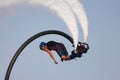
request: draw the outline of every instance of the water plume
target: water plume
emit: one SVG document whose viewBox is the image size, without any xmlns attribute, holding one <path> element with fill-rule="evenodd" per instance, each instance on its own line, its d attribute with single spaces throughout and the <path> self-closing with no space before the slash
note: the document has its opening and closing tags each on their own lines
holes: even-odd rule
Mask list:
<svg viewBox="0 0 120 80">
<path fill-rule="evenodd" d="M 81 25 L 83 31 L 84 39 L 84 43 L 87 39 L 88 33 L 88 23 L 86 14 L 82 5 L 79 0 L 0 0 L 0 7 L 6 7 L 10 6 L 14 7 L 18 5 L 19 4 L 25 3 L 29 4 L 33 5 L 31 4 L 37 5 L 41 5 L 48 8 L 56 14 L 66 25 L 70 31 L 72 35 L 73 41 L 75 46 L 75 50 L 76 49 L 78 41 L 78 27 L 76 17 Z"/>
</svg>

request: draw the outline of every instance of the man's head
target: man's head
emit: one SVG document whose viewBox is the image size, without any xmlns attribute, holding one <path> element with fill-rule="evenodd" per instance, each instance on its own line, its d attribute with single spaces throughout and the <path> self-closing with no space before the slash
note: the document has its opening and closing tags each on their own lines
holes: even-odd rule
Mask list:
<svg viewBox="0 0 120 80">
<path fill-rule="evenodd" d="M 45 42 L 41 42 L 39 46 L 40 49 L 43 50 L 43 46 L 44 48 L 46 43 Z"/>
</svg>

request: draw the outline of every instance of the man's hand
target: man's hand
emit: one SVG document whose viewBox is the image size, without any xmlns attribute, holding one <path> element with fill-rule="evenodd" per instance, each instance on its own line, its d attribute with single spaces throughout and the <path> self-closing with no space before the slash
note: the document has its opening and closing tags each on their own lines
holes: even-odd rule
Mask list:
<svg viewBox="0 0 120 80">
<path fill-rule="evenodd" d="M 56 61 L 53 63 L 58 64 L 58 62 Z"/>
</svg>

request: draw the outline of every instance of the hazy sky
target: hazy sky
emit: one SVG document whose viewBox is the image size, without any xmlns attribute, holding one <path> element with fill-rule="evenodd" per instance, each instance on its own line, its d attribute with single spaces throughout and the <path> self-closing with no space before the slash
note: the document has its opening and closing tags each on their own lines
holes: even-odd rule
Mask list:
<svg viewBox="0 0 120 80">
<path fill-rule="evenodd" d="M 39 38 L 35 40 L 31 43 L 24 49 L 14 65 L 14 66 L 11 73 L 10 80 L 64 80 L 120 80 L 120 50 L 119 52 L 120 38 L 119 36 L 120 32 L 120 8 L 120 1 L 118 0 L 81 0 L 87 13 L 89 24 L 89 31 L 87 43 L 91 46 L 87 54 L 84 54 L 82 58 L 65 62 L 61 62 L 58 56 L 57 56 L 55 52 L 52 53 L 54 53 L 56 58 L 59 63 L 57 65 L 53 63 L 52 59 L 49 56 L 49 55 L 39 49 L 39 44 L 42 40 L 46 42 L 50 40 L 53 40 L 64 43 L 69 53 L 69 55 L 73 48 L 72 47 L 71 43 L 66 39 L 65 38 L 58 35 L 47 35 Z M 22 4 L 21 5 L 14 7 L 1 7 L 0 10 L 0 35 L 1 39 L 0 40 L 0 80 L 4 80 L 5 74 L 10 61 L 15 53 L 18 49 L 27 39 L 36 34 L 42 31 L 49 30 L 59 30 L 64 32 L 70 35 L 71 37 L 71 34 L 62 20 L 58 18 L 55 14 L 46 8 L 44 8 L 38 5 L 34 5 Z M 80 27 L 79 28 L 79 41 L 82 41 L 83 39 L 82 31 Z"/>
</svg>

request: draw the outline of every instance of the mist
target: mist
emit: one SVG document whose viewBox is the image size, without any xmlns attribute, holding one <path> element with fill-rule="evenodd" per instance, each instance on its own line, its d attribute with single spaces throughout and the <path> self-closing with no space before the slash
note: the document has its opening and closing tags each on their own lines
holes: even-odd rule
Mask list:
<svg viewBox="0 0 120 80">
<path fill-rule="evenodd" d="M 78 26 L 76 18 L 77 18 L 79 22 L 81 25 L 81 26 L 83 33 L 84 37 L 84 41 L 81 42 L 86 42 L 88 34 L 88 23 L 86 14 L 84 9 L 83 6 L 79 0 L 0 0 L 0 7 L 10 7 L 8 6 L 16 7 L 16 6 L 24 3 L 34 5 L 32 4 L 36 5 L 40 5 L 48 8 L 53 12 L 65 23 L 67 28 L 68 28 L 72 35 L 73 41 L 75 46 L 75 50 L 76 49 L 78 41 L 79 34 L 77 33 L 79 33 Z"/>
</svg>

